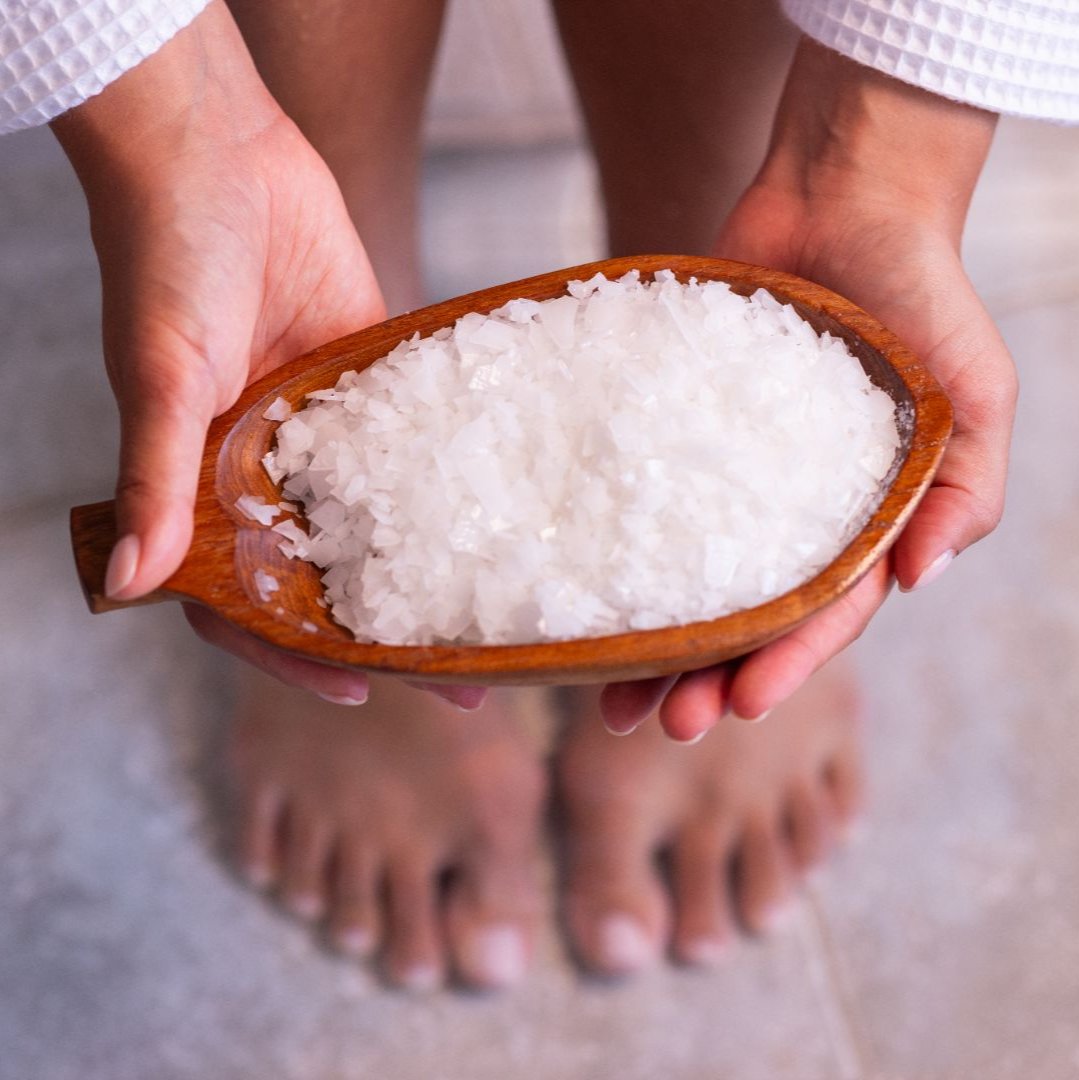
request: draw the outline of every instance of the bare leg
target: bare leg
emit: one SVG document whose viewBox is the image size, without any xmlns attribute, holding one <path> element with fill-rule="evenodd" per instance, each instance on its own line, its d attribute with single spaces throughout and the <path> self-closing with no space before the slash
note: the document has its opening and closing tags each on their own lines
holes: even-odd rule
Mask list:
<svg viewBox="0 0 1079 1080">
<path fill-rule="evenodd" d="M 276 888 L 285 906 L 302 917 L 325 920 L 331 942 L 354 956 L 380 951 L 385 974 L 398 985 L 420 989 L 438 984 L 450 970 L 472 986 L 500 986 L 520 979 L 529 959 L 538 893 L 532 878 L 545 780 L 537 752 L 499 694 L 477 713 L 465 715 L 437 699 L 391 680 L 373 680 L 371 701 L 359 710 L 338 707 L 292 692 L 251 672 L 233 735 L 239 818 L 238 859 L 253 883 Z M 392 311 L 412 308 L 421 301 L 416 221 L 422 111 L 444 5 L 438 0 L 232 0 L 232 8 L 269 87 L 335 173 Z"/>
<path fill-rule="evenodd" d="M 599 166 L 612 255 L 654 253 L 708 254 L 712 249 L 719 226 L 761 163 L 796 36 L 770 0 L 552 0 Z"/>
<path fill-rule="evenodd" d="M 422 296 L 418 252 L 417 217 L 422 117 L 443 15 L 444 0 L 228 0 L 267 86 L 334 172 L 392 312 L 416 307 Z"/>
<path fill-rule="evenodd" d="M 667 744 L 652 721 L 626 739 L 613 739 L 599 729 L 594 693 L 568 692 L 569 728 L 556 765 L 567 825 L 565 905 L 569 932 L 584 963 L 606 974 L 626 973 L 653 961 L 669 948 L 684 962 L 712 962 L 724 951 L 736 920 L 756 931 L 773 926 L 801 875 L 826 854 L 836 833 L 854 811 L 861 782 L 852 682 L 837 663 L 786 706 L 754 729 L 732 720 L 716 729 L 699 748 Z M 676 4 L 642 0 L 556 0 L 554 4 L 597 156 L 607 207 L 611 253 L 710 253 L 722 221 L 761 162 L 795 37 L 768 0 L 690 0 Z M 672 872 L 666 881 L 655 870 L 659 853 L 668 856 Z"/>
</svg>

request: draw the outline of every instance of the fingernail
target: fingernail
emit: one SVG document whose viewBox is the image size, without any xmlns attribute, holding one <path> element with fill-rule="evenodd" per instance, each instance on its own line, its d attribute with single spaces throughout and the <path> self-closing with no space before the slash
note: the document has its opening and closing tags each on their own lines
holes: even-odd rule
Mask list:
<svg viewBox="0 0 1079 1080">
<path fill-rule="evenodd" d="M 499 926 L 486 928 L 478 932 L 467 942 L 464 967 L 484 984 L 494 987 L 507 987 L 519 983 L 525 975 L 527 958 L 523 935 L 516 926 Z"/>
<path fill-rule="evenodd" d="M 668 738 L 677 745 L 688 746 L 694 746 L 701 742 L 710 729 L 705 729 L 689 739 L 679 739 L 669 735 Z"/>
<path fill-rule="evenodd" d="M 599 925 L 599 955 L 605 968 L 615 973 L 626 973 L 638 970 L 650 964 L 654 958 L 654 946 L 638 921 L 626 915 L 618 914 L 606 917 Z"/>
<path fill-rule="evenodd" d="M 729 951 L 729 946 L 726 941 L 716 938 L 700 938 L 689 942 L 681 951 L 683 961 L 694 966 L 713 967 L 725 960 Z"/>
<path fill-rule="evenodd" d="M 417 965 L 410 968 L 399 977 L 398 984 L 401 988 L 413 992 L 427 992 L 437 989 L 441 984 L 441 975 L 437 968 L 431 965 Z"/>
<path fill-rule="evenodd" d="M 745 717 L 732 711 L 731 715 L 734 719 L 743 723 L 752 724 L 759 723 L 768 717 L 772 710 L 768 709 L 756 716 L 752 717 Z"/>
<path fill-rule="evenodd" d="M 605 720 L 603 720 L 604 727 L 612 735 L 620 737 L 632 734 L 640 726 L 640 722 L 636 723 L 629 727 L 620 729 L 613 726 Z"/>
<path fill-rule="evenodd" d="M 364 704 L 367 700 L 366 696 L 357 698 L 352 696 L 323 694 L 321 692 L 318 697 L 327 702 L 338 705 L 345 706 L 356 706 Z"/>
<path fill-rule="evenodd" d="M 369 931 L 359 928 L 353 927 L 338 933 L 334 939 L 335 946 L 341 953 L 354 958 L 362 958 L 367 956 L 371 953 L 373 946 L 373 938 Z"/>
<path fill-rule="evenodd" d="M 940 577 L 958 554 L 954 549 L 948 549 L 930 563 L 915 582 L 905 591 L 910 592 L 926 587 Z"/>
<path fill-rule="evenodd" d="M 110 555 L 106 571 L 104 589 L 106 597 L 112 599 L 130 584 L 136 574 L 140 550 L 140 543 L 137 535 L 129 534 L 121 538 L 114 547 Z"/>
</svg>

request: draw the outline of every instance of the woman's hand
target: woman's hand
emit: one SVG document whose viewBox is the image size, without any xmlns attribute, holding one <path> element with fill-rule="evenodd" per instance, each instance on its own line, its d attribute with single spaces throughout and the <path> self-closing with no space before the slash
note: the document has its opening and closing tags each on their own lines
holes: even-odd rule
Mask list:
<svg viewBox="0 0 1079 1080">
<path fill-rule="evenodd" d="M 1017 383 L 1009 353 L 961 267 L 959 244 L 968 204 L 991 140 L 995 116 L 911 88 L 806 41 L 796 57 L 765 166 L 726 222 L 717 245 L 717 255 L 792 272 L 831 288 L 869 311 L 925 361 L 951 398 L 955 414 L 954 432 L 936 479 L 891 552 L 851 593 L 798 629 L 739 662 L 678 678 L 611 686 L 604 695 L 605 719 L 618 732 L 631 728 L 661 702 L 660 721 L 672 738 L 689 739 L 710 728 L 726 710 L 745 718 L 758 718 L 794 692 L 816 669 L 858 637 L 888 593 L 893 575 L 905 591 L 931 583 L 961 551 L 993 530 L 1001 517 Z"/>
<path fill-rule="evenodd" d="M 84 184 L 101 271 L 105 360 L 121 416 L 121 461 L 116 495 L 118 539 L 108 566 L 106 592 L 116 599 L 135 599 L 160 585 L 179 566 L 191 542 L 193 501 L 208 423 L 232 404 L 248 383 L 314 346 L 384 318 L 383 302 L 371 268 L 330 171 L 265 90 L 225 6 L 218 1 L 155 55 L 52 126 Z M 367 695 L 365 676 L 282 655 L 204 611 L 191 609 L 188 615 L 200 635 L 287 681 L 335 699 L 359 701 Z"/>
</svg>

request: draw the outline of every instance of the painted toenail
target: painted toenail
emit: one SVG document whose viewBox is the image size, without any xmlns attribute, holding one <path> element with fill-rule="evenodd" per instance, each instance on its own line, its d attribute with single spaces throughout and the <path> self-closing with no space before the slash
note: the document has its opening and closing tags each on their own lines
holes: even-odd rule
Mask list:
<svg viewBox="0 0 1079 1080">
<path fill-rule="evenodd" d="M 303 894 L 290 897 L 286 900 L 286 907 L 293 914 L 299 918 L 306 920 L 313 920 L 318 918 L 323 914 L 324 906 L 322 898 L 314 894 Z"/>
<path fill-rule="evenodd" d="M 937 580 L 944 572 L 955 558 L 958 553 L 953 549 L 948 549 L 942 553 L 927 566 L 917 580 L 907 589 L 902 591 L 912 592 L 925 587 Z"/>
<path fill-rule="evenodd" d="M 374 943 L 371 933 L 364 929 L 354 927 L 338 932 L 334 938 L 334 943 L 339 952 L 351 957 L 360 958 L 368 956 L 372 951 Z"/>
<path fill-rule="evenodd" d="M 270 885 L 272 876 L 270 869 L 266 865 L 260 864 L 251 864 L 244 867 L 242 872 L 245 879 L 250 886 L 257 889 L 264 889 Z"/>
<path fill-rule="evenodd" d="M 318 696 L 323 700 L 333 704 L 352 707 L 364 704 L 366 700 L 366 697 L 359 698 L 350 696 L 341 695 L 319 694 Z"/>
<path fill-rule="evenodd" d="M 441 975 L 438 969 L 431 965 L 416 965 L 401 974 L 398 980 L 399 986 L 405 990 L 418 993 L 428 992 L 438 989 L 441 984 Z"/>
<path fill-rule="evenodd" d="M 507 987 L 519 983 L 525 975 L 527 958 L 523 935 L 516 926 L 492 926 L 479 931 L 467 941 L 463 967 L 485 984 L 494 987 Z"/>
<path fill-rule="evenodd" d="M 604 966 L 614 972 L 629 972 L 638 970 L 650 964 L 654 958 L 654 947 L 639 922 L 629 916 L 619 914 L 606 917 L 599 925 L 599 955 Z"/>
<path fill-rule="evenodd" d="M 700 938 L 689 942 L 681 951 L 682 958 L 687 963 L 695 966 L 708 967 L 713 967 L 725 960 L 729 951 L 729 946 L 727 942 L 721 939 L 713 938 Z"/>
<path fill-rule="evenodd" d="M 771 933 L 778 933 L 787 929 L 794 921 L 796 910 L 795 902 L 787 900 L 779 902 L 762 910 L 758 920 L 758 926 L 762 932 Z"/>
<path fill-rule="evenodd" d="M 768 709 L 756 716 L 750 717 L 745 717 L 732 711 L 731 715 L 734 719 L 743 723 L 754 724 L 759 723 L 766 719 L 770 714 L 772 710 Z"/>
</svg>

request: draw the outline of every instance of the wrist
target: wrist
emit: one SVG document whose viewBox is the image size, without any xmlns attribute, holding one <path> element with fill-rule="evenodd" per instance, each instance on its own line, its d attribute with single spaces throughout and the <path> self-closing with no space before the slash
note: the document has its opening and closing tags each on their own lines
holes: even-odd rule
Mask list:
<svg viewBox="0 0 1079 1080">
<path fill-rule="evenodd" d="M 51 126 L 91 198 L 95 190 L 115 191 L 118 183 L 124 190 L 152 177 L 163 166 L 176 162 L 189 154 L 212 153 L 221 146 L 249 140 L 281 118 L 281 111 L 263 84 L 223 0 L 214 0 L 193 22 L 135 68 L 121 76 L 99 94 L 54 120 Z"/>
<path fill-rule="evenodd" d="M 855 62 L 806 38 L 802 40 L 795 57 L 777 116 L 768 155 L 756 182 L 764 187 L 784 192 L 811 206 L 840 208 L 851 203 L 885 208 L 891 217 L 907 217 L 944 230 L 958 243 L 969 203 L 992 141 L 997 115 L 930 93 Z"/>
</svg>

